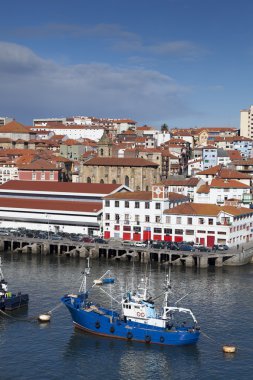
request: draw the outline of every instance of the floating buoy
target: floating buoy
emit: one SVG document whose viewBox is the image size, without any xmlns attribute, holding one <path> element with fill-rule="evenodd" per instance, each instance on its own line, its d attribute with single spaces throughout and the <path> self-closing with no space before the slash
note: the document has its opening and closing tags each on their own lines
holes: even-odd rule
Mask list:
<svg viewBox="0 0 253 380">
<path fill-rule="evenodd" d="M 50 322 L 51 316 L 51 314 L 47 313 L 43 314 L 40 314 L 38 318 L 39 321 L 44 323 L 49 322 Z"/>
<path fill-rule="evenodd" d="M 236 349 L 236 347 L 232 345 L 224 345 L 223 348 L 223 352 L 226 353 L 235 353 Z"/>
</svg>

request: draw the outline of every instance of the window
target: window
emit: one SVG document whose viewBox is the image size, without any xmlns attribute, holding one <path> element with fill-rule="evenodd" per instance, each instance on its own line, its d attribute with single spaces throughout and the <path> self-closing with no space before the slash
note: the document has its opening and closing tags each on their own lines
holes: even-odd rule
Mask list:
<svg viewBox="0 0 253 380">
<path fill-rule="evenodd" d="M 164 234 L 172 234 L 172 229 L 166 228 L 164 230 Z"/>
<path fill-rule="evenodd" d="M 166 216 L 166 223 L 171 224 L 171 216 Z"/>
<path fill-rule="evenodd" d="M 175 235 L 183 235 L 183 230 L 181 229 L 175 229 Z"/>
<path fill-rule="evenodd" d="M 204 218 L 199 218 L 198 221 L 199 224 L 204 224 Z"/>
<path fill-rule="evenodd" d="M 156 216 L 155 218 L 155 222 L 158 223 L 160 223 L 161 219 L 160 216 Z"/>
<path fill-rule="evenodd" d="M 34 171 L 32 174 L 32 180 L 36 180 L 36 173 Z"/>
<path fill-rule="evenodd" d="M 134 232 L 141 232 L 141 227 L 135 226 L 133 228 Z"/>
<path fill-rule="evenodd" d="M 125 208 L 129 208 L 129 201 L 125 201 Z"/>
<path fill-rule="evenodd" d="M 150 203 L 149 202 L 145 202 L 145 209 L 149 209 L 150 207 Z"/>
<path fill-rule="evenodd" d="M 105 219 L 108 220 L 110 220 L 110 214 L 108 213 L 105 214 Z"/>
<path fill-rule="evenodd" d="M 115 221 L 118 222 L 119 222 L 120 219 L 120 215 L 119 214 L 115 214 Z"/>
<path fill-rule="evenodd" d="M 115 201 L 115 207 L 119 207 L 119 201 Z"/>
<path fill-rule="evenodd" d="M 176 224 L 181 224 L 182 218 L 181 217 L 177 217 L 176 220 Z"/>
<path fill-rule="evenodd" d="M 161 209 L 161 204 L 159 203 L 155 203 L 155 209 Z"/>
<path fill-rule="evenodd" d="M 162 229 L 160 228 L 154 228 L 154 233 L 162 233 Z"/>
<path fill-rule="evenodd" d="M 150 222 L 150 216 L 146 215 L 145 216 L 145 222 Z"/>
<path fill-rule="evenodd" d="M 186 235 L 194 235 L 194 230 L 187 230 L 185 231 Z"/>
<path fill-rule="evenodd" d="M 110 207 L 110 201 L 108 200 L 105 201 L 105 206 L 108 207 Z"/>
<path fill-rule="evenodd" d="M 135 208 L 139 208 L 140 206 L 140 202 L 135 202 Z"/>
<path fill-rule="evenodd" d="M 54 172 L 50 172 L 50 180 L 53 180 L 54 178 Z"/>
<path fill-rule="evenodd" d="M 211 225 L 215 224 L 214 223 L 212 218 L 209 218 L 208 220 L 208 224 Z"/>
<path fill-rule="evenodd" d="M 188 217 L 187 219 L 187 223 L 188 225 L 192 225 L 192 217 Z"/>
<path fill-rule="evenodd" d="M 135 215 L 135 222 L 139 222 L 140 220 L 140 216 L 139 215 Z"/>
<path fill-rule="evenodd" d="M 115 230 L 119 231 L 120 230 L 120 226 L 119 225 L 115 225 L 114 227 L 114 231 Z"/>
<path fill-rule="evenodd" d="M 131 231 L 131 226 L 123 226 L 123 231 Z"/>
</svg>

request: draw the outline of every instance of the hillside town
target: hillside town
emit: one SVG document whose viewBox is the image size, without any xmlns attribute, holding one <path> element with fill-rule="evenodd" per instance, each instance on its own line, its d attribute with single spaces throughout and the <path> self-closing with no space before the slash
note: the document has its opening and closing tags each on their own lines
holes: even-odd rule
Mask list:
<svg viewBox="0 0 253 380">
<path fill-rule="evenodd" d="M 57 235 L 65 232 L 106 239 L 119 239 L 123 241 L 146 242 L 152 241 L 174 243 L 188 242 L 212 248 L 217 245 L 240 247 L 252 240 L 253 232 L 252 182 L 253 166 L 253 106 L 241 111 L 240 128 L 224 127 L 204 127 L 184 129 L 172 128 L 165 124 L 158 128 L 147 125 L 138 125 L 136 121 L 129 119 L 115 119 L 80 116 L 56 118 L 34 119 L 31 126 L 24 125 L 13 118 L 0 117 L 0 235 L 7 229 L 22 229 L 42 231 Z"/>
</svg>

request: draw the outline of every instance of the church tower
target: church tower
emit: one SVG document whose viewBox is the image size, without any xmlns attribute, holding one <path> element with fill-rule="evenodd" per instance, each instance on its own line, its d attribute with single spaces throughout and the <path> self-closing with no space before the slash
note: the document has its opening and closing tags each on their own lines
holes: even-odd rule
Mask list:
<svg viewBox="0 0 253 380">
<path fill-rule="evenodd" d="M 98 142 L 97 144 L 98 146 L 98 156 L 101 157 L 112 157 L 112 151 L 113 143 L 111 139 L 108 134 L 108 130 L 105 129 L 103 134 L 101 138 Z"/>
</svg>

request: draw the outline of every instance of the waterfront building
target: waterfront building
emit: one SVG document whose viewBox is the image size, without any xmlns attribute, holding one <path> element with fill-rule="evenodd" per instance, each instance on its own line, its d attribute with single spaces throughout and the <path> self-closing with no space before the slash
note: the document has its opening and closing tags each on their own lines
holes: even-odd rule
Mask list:
<svg viewBox="0 0 253 380">
<path fill-rule="evenodd" d="M 189 204 L 182 204 L 174 208 L 169 209 L 164 212 L 165 219 L 163 229 L 169 231 L 171 241 L 191 241 L 211 247 L 215 244 L 227 244 L 232 247 L 238 244 L 243 244 L 252 240 L 253 234 L 253 210 L 248 208 L 231 206 L 222 206 L 210 204 L 187 203 Z"/>
<path fill-rule="evenodd" d="M 18 181 L 10 181 L 0 186 L 0 223 L 1 227 L 15 228 L 22 227 L 29 229 L 49 231 L 55 232 L 60 231 L 88 234 L 100 234 L 102 223 L 102 200 L 106 195 L 121 192 L 130 192 L 131 190 L 125 186 L 117 184 L 91 184 L 77 183 Z"/>
<path fill-rule="evenodd" d="M 125 240 L 147 240 L 151 239 L 164 240 L 164 234 L 167 235 L 163 228 L 163 214 L 166 209 L 173 207 L 184 202 L 188 202 L 189 198 L 180 194 L 168 192 L 168 187 L 161 184 L 161 185 L 152 185 L 152 191 L 139 191 L 124 193 L 111 194 L 104 198 L 103 203 L 103 225 L 104 237 L 108 238 L 112 237 L 117 238 L 121 238 Z"/>
</svg>

